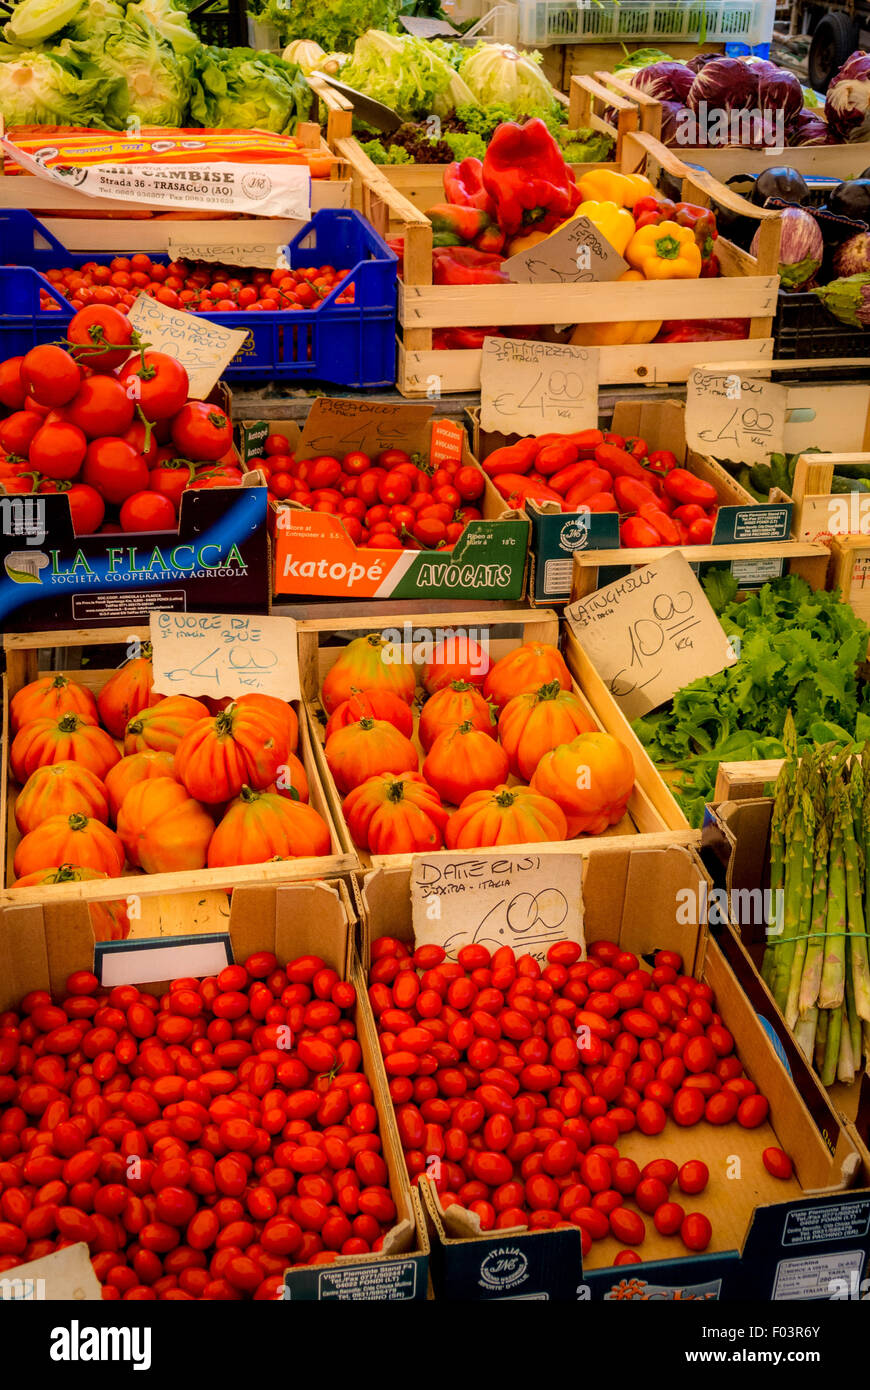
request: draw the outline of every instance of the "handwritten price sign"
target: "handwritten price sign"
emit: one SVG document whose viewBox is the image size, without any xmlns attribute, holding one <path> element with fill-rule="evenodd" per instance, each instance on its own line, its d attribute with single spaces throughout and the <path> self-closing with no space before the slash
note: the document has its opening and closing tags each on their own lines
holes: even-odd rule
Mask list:
<svg viewBox="0 0 870 1390">
<path fill-rule="evenodd" d="M 687 381 L 686 436 L 688 444 L 699 452 L 718 458 L 749 464 L 766 462 L 770 453 L 783 451 L 788 389 L 769 381 L 744 377 L 741 373 L 711 372 L 696 367 Z"/>
<path fill-rule="evenodd" d="M 598 349 L 495 337 L 486 337 L 483 346 L 481 373 L 481 426 L 484 431 L 497 431 L 505 434 L 538 435 L 553 430 L 569 431 L 596 427 L 598 420 Z"/>
<path fill-rule="evenodd" d="M 155 690 L 162 694 L 208 695 L 215 698 L 234 697 L 253 693 L 267 694 L 288 701 L 300 696 L 295 621 L 282 617 L 177 613 L 161 612 L 151 613 L 150 622 Z"/>
<path fill-rule="evenodd" d="M 634 719 L 662 705 L 679 690 L 696 679 L 719 672 L 737 659 L 715 614 L 691 568 L 678 550 L 599 590 L 566 609 L 566 618 L 627 718 Z"/>
</svg>

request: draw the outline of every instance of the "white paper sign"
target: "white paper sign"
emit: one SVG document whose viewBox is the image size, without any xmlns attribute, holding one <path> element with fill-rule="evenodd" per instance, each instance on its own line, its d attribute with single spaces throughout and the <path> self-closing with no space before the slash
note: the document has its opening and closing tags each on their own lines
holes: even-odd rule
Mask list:
<svg viewBox="0 0 870 1390">
<path fill-rule="evenodd" d="M 199 978 L 215 975 L 233 961 L 229 937 L 222 934 L 209 934 L 204 936 L 193 935 L 169 944 L 143 940 L 135 941 L 97 943 L 95 954 L 95 971 L 103 987 L 109 989 L 119 985 L 138 984 L 192 977 Z"/>
<path fill-rule="evenodd" d="M 564 616 L 628 720 L 654 710 L 692 681 L 718 672 L 735 663 L 736 656 L 692 568 L 681 553 L 675 550 L 567 607 Z"/>
<path fill-rule="evenodd" d="M 102 1290 L 91 1263 L 88 1246 L 82 1241 L 32 1261 L 7 1269 L 0 1277 L 0 1302 L 35 1301 L 102 1301 Z M 3 1317 L 12 1317 L 12 1309 L 8 1307 Z"/>
<path fill-rule="evenodd" d="M 627 263 L 586 216 L 573 219 L 542 242 L 504 261 L 502 268 L 513 282 L 525 282 L 581 284 L 616 280 L 629 267 Z"/>
<path fill-rule="evenodd" d="M 310 217 L 311 179 L 307 165 L 274 163 L 247 165 L 228 161 L 209 165 L 201 163 L 202 154 L 184 164 L 116 164 L 46 167 L 7 138 L 2 140 L 4 150 L 33 175 L 85 195 L 150 204 L 163 204 L 180 209 L 246 213 L 255 216 L 281 216 L 308 222 Z"/>
<path fill-rule="evenodd" d="M 788 388 L 766 380 L 752 378 L 737 372 L 717 371 L 695 368 L 688 377 L 685 422 L 686 439 L 689 446 L 706 455 L 750 465 L 767 461 L 770 452 L 783 452 L 787 407 Z"/>
<path fill-rule="evenodd" d="M 187 370 L 190 382 L 189 395 L 194 398 L 204 400 L 248 337 L 248 329 L 233 330 L 211 323 L 202 316 L 173 309 L 143 293 L 138 295 L 128 313 L 128 317 L 141 337 L 152 349 L 178 359 Z"/>
<path fill-rule="evenodd" d="M 598 422 L 598 348 L 488 336 L 483 343 L 481 370 L 481 429 L 506 434 L 537 435 L 551 431 L 570 431 L 596 427 Z"/>
<path fill-rule="evenodd" d="M 563 853 L 502 853 L 492 849 L 473 854 L 441 854 L 413 856 L 411 875 L 413 925 L 416 944 L 435 943 L 443 946 L 452 958 L 464 944 L 480 943 L 492 952 L 505 945 L 543 961 L 551 944 L 566 939 L 583 943 L 583 911 L 581 887 L 581 856 L 567 851 Z"/>
<path fill-rule="evenodd" d="M 288 267 L 284 254 L 285 238 L 276 231 L 271 234 L 268 220 L 258 224 L 243 224 L 256 227 L 257 240 L 240 240 L 237 223 L 204 225 L 200 234 L 194 239 L 189 235 L 182 237 L 168 233 L 168 253 L 171 260 L 201 261 L 210 264 L 221 264 L 235 268 L 274 269 Z"/>
<path fill-rule="evenodd" d="M 286 701 L 298 699 L 300 695 L 296 625 L 291 618 L 271 616 L 202 614 L 158 611 L 150 614 L 150 632 L 153 651 L 154 689 L 160 694 L 208 695 L 215 698 L 234 697 L 252 693 L 267 694 Z"/>
</svg>

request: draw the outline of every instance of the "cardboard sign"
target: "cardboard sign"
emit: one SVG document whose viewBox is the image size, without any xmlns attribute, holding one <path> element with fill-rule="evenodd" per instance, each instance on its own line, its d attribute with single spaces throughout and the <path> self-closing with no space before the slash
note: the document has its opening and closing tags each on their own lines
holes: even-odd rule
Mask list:
<svg viewBox="0 0 870 1390">
<path fill-rule="evenodd" d="M 118 985 L 138 984 L 191 977 L 199 978 L 217 974 L 233 961 L 229 936 L 222 933 L 199 934 L 164 938 L 158 942 L 151 938 L 96 943 L 94 969 L 104 988 L 111 989 Z"/>
<path fill-rule="evenodd" d="M 526 436 L 556 431 L 568 432 L 598 426 L 598 349 L 594 348 L 488 336 L 483 345 L 481 368 L 481 426 L 483 430 Z"/>
<path fill-rule="evenodd" d="M 6 139 L 1 140 L 4 150 L 32 175 L 87 196 L 150 204 L 165 204 L 176 210 L 199 210 L 242 213 L 261 217 L 280 216 L 306 221 L 310 220 L 311 178 L 307 165 L 284 163 L 237 163 L 227 160 L 209 166 L 202 148 L 191 149 L 190 160 L 180 164 L 140 163 L 72 164 L 52 165 L 47 158 L 55 150 L 41 151 L 38 158 Z"/>
<path fill-rule="evenodd" d="M 102 1301 L 102 1290 L 91 1263 L 88 1246 L 81 1242 L 5 1271 L 0 1278 L 0 1302 L 31 1301 Z M 6 1316 L 11 1316 L 12 1310 L 8 1308 Z"/>
<path fill-rule="evenodd" d="M 539 244 L 504 261 L 503 268 L 513 282 L 522 283 L 532 282 L 578 284 L 614 281 L 628 268 L 628 264 L 586 216 L 574 218 Z"/>
<path fill-rule="evenodd" d="M 296 626 L 292 619 L 282 617 L 158 612 L 151 614 L 150 624 L 153 655 L 154 689 L 163 694 L 208 695 L 217 698 L 255 693 L 271 695 L 288 702 L 300 696 Z"/>
<path fill-rule="evenodd" d="M 385 449 L 394 447 L 413 452 L 428 452 L 430 431 L 429 425 L 435 406 L 423 403 L 393 404 L 374 401 L 322 397 L 315 400 L 308 415 L 296 454 L 296 458 L 307 458 L 326 453 L 344 453 L 359 450 L 373 456 Z"/>
<path fill-rule="evenodd" d="M 765 380 L 751 378 L 736 372 L 716 372 L 696 367 L 688 377 L 685 422 L 686 441 L 690 447 L 713 457 L 749 464 L 767 462 L 770 452 L 783 452 L 787 406 L 788 388 Z"/>
<path fill-rule="evenodd" d="M 170 260 L 182 260 L 246 268 L 271 269 L 287 266 L 284 236 L 273 229 L 267 220 L 257 226 L 258 238 L 250 243 L 239 239 L 237 224 L 206 224 L 197 236 L 178 236 L 169 231 L 167 247 Z"/>
<path fill-rule="evenodd" d="M 735 663 L 737 658 L 690 565 L 679 551 L 672 551 L 661 558 L 598 590 L 564 610 L 567 620 L 626 717 L 631 720 L 663 704 L 680 689 L 703 676 L 712 675 Z"/>
<path fill-rule="evenodd" d="M 452 958 L 464 944 L 481 943 L 493 952 L 504 944 L 544 962 L 549 945 L 564 938 L 583 944 L 583 911 L 581 887 L 581 859 L 578 854 L 505 852 L 490 850 L 475 854 L 439 854 L 413 856 L 411 877 L 413 923 L 415 944 L 434 943 L 442 946 Z"/>
<path fill-rule="evenodd" d="M 190 397 L 203 400 L 216 384 L 225 369 L 248 338 L 247 330 L 230 330 L 210 322 L 201 316 L 175 310 L 144 294 L 139 294 L 128 312 L 128 317 L 144 341 L 152 348 L 178 360 L 188 372 Z"/>
</svg>

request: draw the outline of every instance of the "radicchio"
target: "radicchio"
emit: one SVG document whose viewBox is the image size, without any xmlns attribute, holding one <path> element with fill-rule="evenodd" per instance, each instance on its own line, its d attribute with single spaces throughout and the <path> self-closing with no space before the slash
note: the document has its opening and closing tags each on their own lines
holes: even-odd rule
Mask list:
<svg viewBox="0 0 870 1390">
<path fill-rule="evenodd" d="M 715 111 L 750 110 L 758 106 L 758 65 L 749 65 L 735 58 L 717 57 L 703 67 L 696 75 L 686 98 L 686 103 L 692 111 L 698 112 L 703 102 L 711 113 Z"/>
<path fill-rule="evenodd" d="M 827 121 L 836 138 L 841 141 L 852 141 L 864 139 L 870 132 L 870 56 L 862 49 L 850 56 L 832 80 L 826 95 L 825 110 Z"/>
<path fill-rule="evenodd" d="M 695 74 L 687 65 L 673 61 L 662 61 L 637 70 L 631 78 L 632 86 L 657 100 L 684 102 L 694 79 Z"/>
<path fill-rule="evenodd" d="M 787 128 L 787 145 L 792 146 L 823 145 L 835 143 L 835 139 L 830 130 L 827 123 L 816 111 L 803 109 Z"/>
</svg>

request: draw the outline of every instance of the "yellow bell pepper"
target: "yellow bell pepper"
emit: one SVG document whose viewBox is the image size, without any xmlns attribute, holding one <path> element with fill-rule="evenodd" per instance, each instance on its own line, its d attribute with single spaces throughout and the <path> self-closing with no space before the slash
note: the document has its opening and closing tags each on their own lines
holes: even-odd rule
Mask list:
<svg viewBox="0 0 870 1390">
<path fill-rule="evenodd" d="M 591 346 L 617 346 L 649 343 L 656 337 L 662 326 L 662 321 L 651 321 L 622 321 L 581 324 L 576 326 L 569 341 L 574 345 Z M 627 270 L 617 278 L 621 281 L 641 281 L 645 278 L 638 270 Z"/>
<path fill-rule="evenodd" d="M 625 257 L 631 266 L 641 271 L 647 280 L 662 280 L 676 278 L 698 278 L 701 270 L 701 254 L 692 229 L 683 227 L 675 222 L 666 220 L 656 225 L 646 226 L 637 231 L 626 248 Z"/>
<path fill-rule="evenodd" d="M 624 255 L 625 249 L 635 233 L 635 224 L 630 212 L 610 201 L 584 201 L 577 207 L 574 217 L 587 217 L 620 256 Z"/>
<path fill-rule="evenodd" d="M 522 236 L 514 238 L 509 244 L 505 253 L 506 256 L 512 256 L 520 253 L 533 247 L 546 239 L 551 233 L 532 231 Z"/>
<path fill-rule="evenodd" d="M 640 174 L 624 175 L 615 171 L 601 169 L 591 171 L 580 178 L 578 182 L 584 200 L 612 201 L 621 207 L 632 208 L 640 198 L 657 194 L 654 186 L 645 176 Z"/>
</svg>

